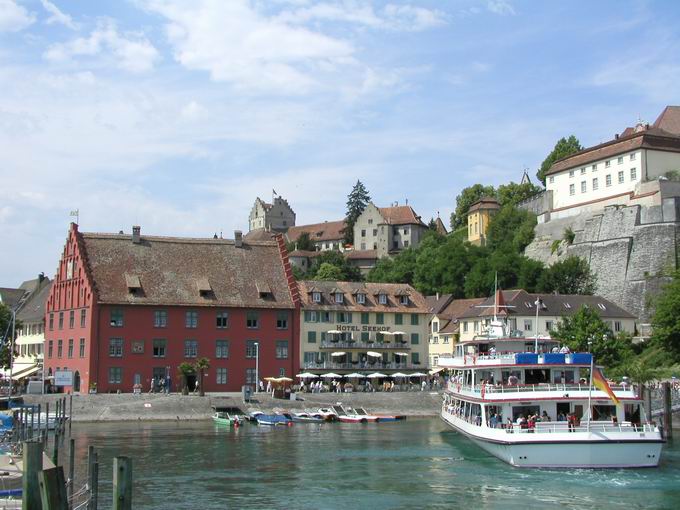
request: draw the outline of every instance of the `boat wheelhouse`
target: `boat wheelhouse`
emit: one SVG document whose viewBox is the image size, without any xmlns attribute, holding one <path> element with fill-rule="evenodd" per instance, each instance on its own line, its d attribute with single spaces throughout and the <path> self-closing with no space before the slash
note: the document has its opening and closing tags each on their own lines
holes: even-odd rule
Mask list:
<svg viewBox="0 0 680 510">
<path fill-rule="evenodd" d="M 459 344 L 454 357 L 440 359 L 440 365 L 449 369 L 450 375 L 442 406 L 441 416 L 445 422 L 490 453 L 514 466 L 529 467 L 579 467 L 596 468 L 653 467 L 659 464 L 663 440 L 659 428 L 650 423 L 635 387 L 629 384 L 608 385 L 618 404 L 608 392 L 592 386 L 592 375 L 597 370 L 591 353 L 572 353 L 551 338 L 537 337 L 532 340 L 510 336 L 505 323 L 495 317 L 486 333 Z"/>
</svg>

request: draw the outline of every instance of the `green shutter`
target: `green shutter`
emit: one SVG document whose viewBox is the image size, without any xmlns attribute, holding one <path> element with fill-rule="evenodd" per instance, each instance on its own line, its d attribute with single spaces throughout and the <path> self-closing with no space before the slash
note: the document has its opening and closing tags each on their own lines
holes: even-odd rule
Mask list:
<svg viewBox="0 0 680 510">
<path fill-rule="evenodd" d="M 348 312 L 347 315 L 347 323 L 352 323 L 352 315 L 354 315 L 350 312 Z"/>
<path fill-rule="evenodd" d="M 412 333 L 411 336 L 411 344 L 415 345 L 418 344 L 419 344 L 419 334 L 417 333 Z"/>
<path fill-rule="evenodd" d="M 316 332 L 314 331 L 309 331 L 308 334 L 308 343 L 316 343 Z"/>
<path fill-rule="evenodd" d="M 369 332 L 362 332 L 361 335 L 361 341 L 363 342 L 367 342 L 369 339 Z"/>
<path fill-rule="evenodd" d="M 305 322 L 309 322 L 310 320 L 310 311 L 306 310 L 305 312 L 304 310 L 304 320 Z"/>
<path fill-rule="evenodd" d="M 411 314 L 411 325 L 418 325 L 419 323 L 419 316 L 416 314 Z"/>
<path fill-rule="evenodd" d="M 398 325 L 402 325 L 403 323 L 403 316 L 401 313 L 397 313 L 396 315 L 395 313 L 395 324 Z"/>
<path fill-rule="evenodd" d="M 365 312 L 362 312 L 361 315 L 361 324 L 369 324 L 369 313 Z"/>
</svg>

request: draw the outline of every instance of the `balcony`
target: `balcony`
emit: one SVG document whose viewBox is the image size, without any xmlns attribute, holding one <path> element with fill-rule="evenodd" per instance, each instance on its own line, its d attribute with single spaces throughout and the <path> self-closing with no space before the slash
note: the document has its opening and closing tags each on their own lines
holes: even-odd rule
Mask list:
<svg viewBox="0 0 680 510">
<path fill-rule="evenodd" d="M 405 342 L 371 342 L 349 341 L 331 341 L 325 340 L 320 343 L 320 349 L 349 350 L 353 349 L 376 350 L 410 350 L 411 346 Z"/>
<path fill-rule="evenodd" d="M 427 370 L 426 364 L 416 363 L 383 362 L 377 361 L 373 363 L 357 362 L 340 362 L 327 361 L 323 362 L 303 362 L 304 369 L 321 369 L 344 370 L 368 370 L 372 371 L 383 370 Z"/>
</svg>

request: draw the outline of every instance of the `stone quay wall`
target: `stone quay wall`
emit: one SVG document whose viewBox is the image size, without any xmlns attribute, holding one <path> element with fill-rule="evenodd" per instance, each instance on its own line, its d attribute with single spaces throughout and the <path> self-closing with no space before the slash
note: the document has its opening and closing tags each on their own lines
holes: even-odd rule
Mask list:
<svg viewBox="0 0 680 510">
<path fill-rule="evenodd" d="M 639 205 L 619 206 L 608 206 L 598 212 L 586 211 L 574 216 L 552 220 L 536 226 L 535 239 L 524 251 L 527 256 L 550 265 L 571 255 L 579 256 L 586 260 L 597 277 L 597 293 L 619 305 L 639 318 L 641 324 L 648 323 L 653 312 L 653 298 L 669 280 L 668 273 L 678 268 L 677 253 L 680 237 L 680 197 L 667 197 L 662 199 L 660 205 L 646 206 Z M 553 241 L 563 239 L 566 228 L 571 228 L 575 234 L 574 242 L 569 246 L 563 241 L 557 250 L 553 253 Z"/>
<path fill-rule="evenodd" d="M 189 420 L 209 420 L 213 412 L 213 406 L 221 408 L 232 407 L 239 408 L 245 413 L 258 410 L 265 412 L 276 412 L 313 410 L 339 403 L 351 407 L 363 407 L 372 412 L 380 414 L 396 414 L 408 416 L 438 416 L 442 399 L 440 392 L 424 392 L 364 393 L 344 393 L 298 394 L 299 400 L 292 401 L 272 398 L 270 394 L 262 393 L 253 396 L 252 402 L 244 403 L 240 393 L 210 394 L 203 397 L 195 395 L 184 396 L 177 394 L 112 394 L 74 395 L 72 417 L 74 422 L 146 421 Z M 23 400 L 28 404 L 41 404 L 43 411 L 47 402 L 52 413 L 56 408 L 56 400 L 65 396 L 64 395 L 26 395 Z M 68 414 L 69 397 L 66 394 Z"/>
</svg>

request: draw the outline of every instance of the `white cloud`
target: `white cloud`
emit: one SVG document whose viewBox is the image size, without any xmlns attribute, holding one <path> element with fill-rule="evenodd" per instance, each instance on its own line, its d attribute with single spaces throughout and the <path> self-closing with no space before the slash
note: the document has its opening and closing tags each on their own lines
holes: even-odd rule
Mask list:
<svg viewBox="0 0 680 510">
<path fill-rule="evenodd" d="M 57 43 L 50 46 L 44 54 L 45 59 L 55 63 L 61 63 L 70 61 L 79 57 L 95 57 L 104 55 L 113 59 L 119 68 L 134 73 L 139 73 L 151 70 L 160 56 L 157 50 L 143 35 L 131 33 L 119 33 L 113 21 L 108 20 L 100 22 L 95 30 L 87 37 L 79 37 L 65 43 Z"/>
<path fill-rule="evenodd" d="M 515 15 L 516 13 L 512 5 L 508 1 L 504 0 L 489 0 L 487 4 L 487 10 L 495 14 L 502 15 Z"/>
<path fill-rule="evenodd" d="M 34 15 L 30 13 L 23 7 L 19 5 L 13 0 L 0 0 L 0 32 L 16 32 L 20 31 L 34 23 L 35 19 Z"/>
<path fill-rule="evenodd" d="M 56 24 L 61 24 L 72 30 L 78 30 L 78 25 L 74 22 L 70 16 L 64 13 L 53 3 L 48 0 L 41 0 L 42 6 L 50 15 L 46 22 L 48 25 L 58 23 Z"/>
</svg>

